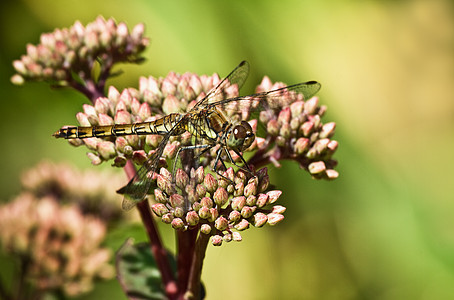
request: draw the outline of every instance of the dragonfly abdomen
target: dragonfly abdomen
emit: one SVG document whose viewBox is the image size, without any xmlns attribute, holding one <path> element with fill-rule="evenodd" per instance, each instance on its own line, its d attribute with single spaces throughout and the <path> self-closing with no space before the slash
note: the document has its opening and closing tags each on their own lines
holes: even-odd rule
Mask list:
<svg viewBox="0 0 454 300">
<path fill-rule="evenodd" d="M 74 139 L 77 138 L 84 139 L 82 138 L 119 136 L 130 135 L 146 135 L 150 134 L 165 135 L 172 129 L 181 118 L 181 114 L 177 113 L 172 113 L 162 118 L 149 122 L 145 122 L 129 124 L 119 124 L 103 126 L 73 126 L 62 128 L 53 134 L 56 138 Z M 181 134 L 185 130 L 183 126 L 181 126 L 181 130 L 174 130 L 173 135 Z"/>
</svg>

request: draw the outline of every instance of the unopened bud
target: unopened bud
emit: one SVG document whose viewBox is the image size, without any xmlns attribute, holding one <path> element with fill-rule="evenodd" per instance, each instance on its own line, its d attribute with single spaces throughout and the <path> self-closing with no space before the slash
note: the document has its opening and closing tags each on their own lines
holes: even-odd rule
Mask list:
<svg viewBox="0 0 454 300">
<path fill-rule="evenodd" d="M 272 211 L 272 213 L 283 214 L 286 210 L 286 208 L 285 207 L 280 205 L 275 205 L 277 206 L 273 206 Z"/>
<path fill-rule="evenodd" d="M 210 225 L 208 224 L 202 224 L 200 229 L 201 233 L 206 234 L 210 234 L 212 229 Z"/>
<path fill-rule="evenodd" d="M 221 231 L 225 230 L 228 226 L 228 222 L 225 218 L 221 216 L 222 217 L 217 218 L 215 222 L 215 228 Z"/>
<path fill-rule="evenodd" d="M 272 226 L 277 224 L 281 222 L 284 218 L 285 217 L 281 214 L 273 213 L 269 213 L 267 216 L 268 220 L 268 224 L 272 225 Z"/>
<path fill-rule="evenodd" d="M 222 207 L 226 204 L 228 199 L 228 195 L 227 191 L 223 188 L 221 187 L 219 187 L 214 194 L 213 197 L 214 202 L 220 207 Z"/>
<path fill-rule="evenodd" d="M 167 224 L 171 224 L 171 223 L 174 218 L 172 214 L 170 213 L 168 213 L 164 215 L 161 218 L 162 222 Z"/>
<path fill-rule="evenodd" d="M 194 211 L 189 211 L 186 216 L 186 220 L 187 222 L 190 226 L 194 226 L 198 224 L 199 222 L 199 215 Z"/>
<path fill-rule="evenodd" d="M 246 219 L 242 219 L 239 223 L 234 226 L 235 229 L 239 231 L 241 231 L 247 229 L 249 227 L 249 223 Z"/>
<path fill-rule="evenodd" d="M 268 196 L 268 203 L 271 204 L 277 201 L 277 199 L 281 196 L 282 192 L 283 191 L 275 190 L 274 191 L 270 191 L 265 194 Z"/>
<path fill-rule="evenodd" d="M 221 246 L 223 241 L 222 236 L 218 235 L 214 235 L 211 237 L 211 241 L 214 246 Z"/>
<path fill-rule="evenodd" d="M 207 174 L 204 179 L 204 184 L 207 189 L 207 190 L 209 193 L 213 193 L 217 188 L 217 182 L 213 175 L 209 174 Z"/>
<path fill-rule="evenodd" d="M 233 231 L 232 236 L 233 241 L 239 242 L 242 241 L 242 237 L 240 233 L 238 232 L 234 232 Z"/>
<path fill-rule="evenodd" d="M 210 211 L 210 215 L 208 219 L 208 221 L 212 222 L 216 220 L 218 218 L 219 214 L 218 210 L 214 208 L 211 208 Z"/>
<path fill-rule="evenodd" d="M 178 169 L 176 172 L 175 181 L 176 179 L 176 186 L 183 190 L 185 190 L 186 186 L 187 186 L 189 181 L 189 177 L 186 172 L 185 173 L 182 169 Z"/>
<path fill-rule="evenodd" d="M 318 103 L 318 97 L 312 97 L 312 98 L 306 101 L 304 105 L 304 110 L 306 114 L 311 115 L 315 114 L 317 109 Z"/>
<path fill-rule="evenodd" d="M 230 212 L 229 217 L 229 221 L 233 223 L 235 223 L 240 220 L 241 216 L 241 213 L 238 211 L 234 210 Z"/>
<path fill-rule="evenodd" d="M 184 227 L 184 223 L 182 219 L 180 218 L 174 218 L 171 222 L 172 227 L 175 229 L 180 229 Z"/>
<path fill-rule="evenodd" d="M 202 206 L 201 206 L 198 211 L 198 213 L 200 217 L 200 218 L 204 219 L 208 219 L 211 215 L 210 210 L 208 207 Z"/>
<path fill-rule="evenodd" d="M 184 203 L 184 197 L 178 194 L 172 194 L 169 199 L 169 204 L 170 202 L 171 206 L 175 208 L 180 207 L 180 208 L 183 207 Z"/>
<path fill-rule="evenodd" d="M 175 208 L 173 213 L 174 217 L 181 218 L 184 216 L 184 211 L 181 207 L 177 207 Z"/>
<path fill-rule="evenodd" d="M 321 129 L 319 137 L 322 138 L 327 138 L 331 137 L 334 133 L 336 125 L 337 124 L 333 122 L 329 122 L 331 123 L 324 124 Z"/>
<path fill-rule="evenodd" d="M 243 196 L 239 196 L 241 197 L 236 197 L 232 199 L 231 204 L 232 209 L 237 211 L 241 211 L 244 206 L 246 202 L 246 198 Z"/>
<path fill-rule="evenodd" d="M 325 171 L 326 170 L 326 166 L 324 162 L 322 161 L 317 161 L 319 162 L 314 162 L 309 165 L 308 168 L 309 172 L 312 174 L 319 174 Z"/>
<path fill-rule="evenodd" d="M 253 220 L 253 225 L 256 227 L 262 227 L 265 223 L 266 225 L 267 220 L 268 220 L 267 216 L 263 213 L 258 212 L 258 213 L 255 214 Z"/>
<path fill-rule="evenodd" d="M 252 216 L 253 212 L 253 210 L 248 206 L 244 206 L 241 211 L 241 216 L 244 218 L 248 218 Z"/>
<path fill-rule="evenodd" d="M 267 204 L 268 200 L 268 196 L 265 194 L 259 194 L 259 196 L 258 197 L 255 205 L 260 208 L 265 206 Z"/>
<path fill-rule="evenodd" d="M 152 211 L 159 217 L 161 217 L 165 214 L 169 212 L 169 211 L 165 205 L 161 203 L 156 203 L 151 206 Z"/>
</svg>

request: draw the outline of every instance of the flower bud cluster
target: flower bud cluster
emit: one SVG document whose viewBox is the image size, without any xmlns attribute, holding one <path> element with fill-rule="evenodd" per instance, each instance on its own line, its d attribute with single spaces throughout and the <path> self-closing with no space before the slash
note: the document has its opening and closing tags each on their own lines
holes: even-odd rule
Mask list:
<svg viewBox="0 0 454 300">
<path fill-rule="evenodd" d="M 202 234 L 210 235 L 213 245 L 221 245 L 223 241 L 242 241 L 240 231 L 248 229 L 251 225 L 255 227 L 261 227 L 267 224 L 274 225 L 283 220 L 285 207 L 275 204 L 282 192 L 277 190 L 267 191 L 269 184 L 269 178 L 266 167 L 260 170 L 253 176 L 241 170 L 236 172 L 231 167 L 221 175 L 213 175 L 205 172 L 202 166 L 196 170 L 192 169 L 189 175 L 180 169 L 176 172 L 174 184 L 172 180 L 172 174 L 163 167 L 157 177 L 157 189 L 155 189 L 155 197 L 156 203 L 151 206 L 154 213 L 164 222 L 179 230 L 185 230 L 189 228 L 198 228 Z"/>
<path fill-rule="evenodd" d="M 33 168 L 23 173 L 21 177 L 22 185 L 26 191 L 31 193 L 38 197 L 54 197 L 62 204 L 74 204 L 78 206 L 82 213 L 95 216 L 103 220 L 105 223 L 110 224 L 120 221 L 126 217 L 121 208 L 121 197 L 113 191 L 111 187 L 104 183 L 108 182 L 115 186 L 119 186 L 125 182 L 123 176 L 113 174 L 112 172 L 87 170 L 82 172 L 69 165 L 63 164 L 55 164 L 47 161 L 43 161 Z"/>
<path fill-rule="evenodd" d="M 95 21 L 84 26 L 77 20 L 71 28 L 57 29 L 51 33 L 42 34 L 38 45 L 27 44 L 27 54 L 22 56 L 20 60 L 14 60 L 13 65 L 17 73 L 11 79 L 14 84 L 21 84 L 27 81 L 46 81 L 63 86 L 70 85 L 73 80 L 73 73 L 82 78 L 90 78 L 90 73 L 95 63 L 100 63 L 101 67 L 111 68 L 113 64 L 120 62 L 139 62 L 143 60 L 140 56 L 149 42 L 148 38 L 143 37 L 144 24 L 137 24 L 130 33 L 125 23 L 118 23 L 112 18 L 106 20 L 99 16 Z"/>
<path fill-rule="evenodd" d="M 324 123 L 320 120 L 328 108 L 324 105 L 320 106 L 318 97 L 313 97 L 309 99 L 304 99 L 298 94 L 290 92 L 277 97 L 267 99 L 267 110 L 263 110 L 260 114 L 259 121 L 267 130 L 267 135 L 265 138 L 257 137 L 257 143 L 255 144 L 261 153 L 266 152 L 268 157 L 273 157 L 275 162 L 281 159 L 292 159 L 299 162 L 302 167 L 307 170 L 315 178 L 334 179 L 338 177 L 338 172 L 333 169 L 338 163 L 332 158 L 338 146 L 338 142 L 331 139 L 334 134 L 336 124 L 334 122 Z M 257 93 L 281 88 L 285 86 L 283 83 L 272 83 L 269 78 L 265 76 L 260 84 L 257 88 Z M 261 157 L 252 157 L 251 161 L 260 161 Z"/>
<path fill-rule="evenodd" d="M 91 290 L 95 279 L 100 278 L 109 279 L 115 275 L 114 269 L 109 263 L 112 254 L 108 249 L 99 247 L 106 235 L 106 226 L 102 221 L 96 218 L 83 215 L 75 205 L 62 207 L 57 202 L 55 198 L 48 196 L 39 198 L 26 191 L 19 196 L 13 201 L 0 207 L 0 246 L 8 253 L 15 255 L 27 264 L 27 279 L 40 291 L 60 290 L 67 295 L 74 296 Z"/>
</svg>

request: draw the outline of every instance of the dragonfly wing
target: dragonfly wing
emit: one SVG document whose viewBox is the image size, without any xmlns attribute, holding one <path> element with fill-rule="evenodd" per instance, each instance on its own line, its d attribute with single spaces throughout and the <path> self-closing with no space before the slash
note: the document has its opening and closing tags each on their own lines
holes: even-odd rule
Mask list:
<svg viewBox="0 0 454 300">
<path fill-rule="evenodd" d="M 270 91 L 262 92 L 246 96 L 242 96 L 226 99 L 219 100 L 209 105 L 218 107 L 225 111 L 230 118 L 236 116 L 243 120 L 248 119 L 251 113 L 257 111 L 270 109 L 277 110 L 289 105 L 298 100 L 307 100 L 314 96 L 321 88 L 321 84 L 315 81 L 307 81 L 309 82 L 300 83 L 276 89 Z"/>
<path fill-rule="evenodd" d="M 250 67 L 248 61 L 243 61 L 228 75 L 215 87 L 209 91 L 207 95 L 194 106 L 194 108 L 206 105 L 225 98 L 227 94 L 232 94 L 234 91 L 228 89 L 237 89 L 237 93 L 245 82 L 248 76 Z"/>
<path fill-rule="evenodd" d="M 153 154 L 142 166 L 137 172 L 137 174 L 129 181 L 127 185 L 118 190 L 117 193 L 124 194 L 124 198 L 122 204 L 122 208 L 125 210 L 129 210 L 144 199 L 152 186 L 153 182 L 153 177 L 157 169 L 165 147 L 173 133 L 180 125 L 183 120 L 180 120 L 164 137 L 159 144 L 156 150 Z"/>
</svg>

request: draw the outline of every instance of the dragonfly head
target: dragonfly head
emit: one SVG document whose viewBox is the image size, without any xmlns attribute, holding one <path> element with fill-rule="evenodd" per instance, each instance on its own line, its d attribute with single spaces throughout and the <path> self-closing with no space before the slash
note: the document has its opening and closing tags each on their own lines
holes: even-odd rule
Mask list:
<svg viewBox="0 0 454 300">
<path fill-rule="evenodd" d="M 242 151 L 250 147 L 254 140 L 255 140 L 255 136 L 252 129 L 251 125 L 245 121 L 241 121 L 241 123 L 234 126 L 232 130 L 228 139 L 227 143 L 230 148 L 235 149 Z"/>
</svg>

